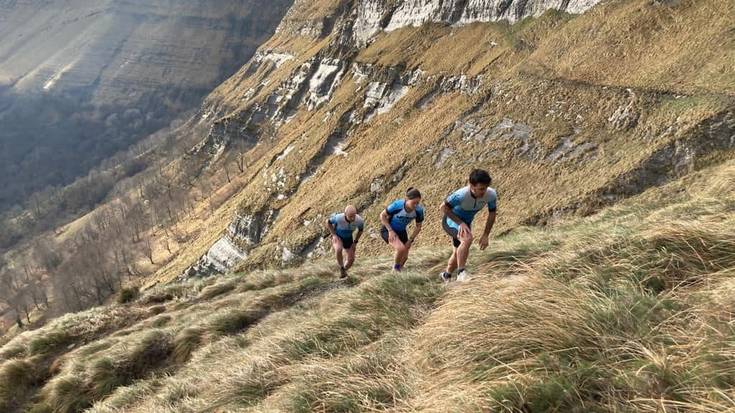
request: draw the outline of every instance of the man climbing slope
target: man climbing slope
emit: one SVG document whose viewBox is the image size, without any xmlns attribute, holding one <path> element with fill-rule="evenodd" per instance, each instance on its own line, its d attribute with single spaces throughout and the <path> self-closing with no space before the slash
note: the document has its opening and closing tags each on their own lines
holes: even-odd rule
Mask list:
<svg viewBox="0 0 735 413">
<path fill-rule="evenodd" d="M 468 186 L 461 188 L 447 197 L 441 208 L 443 214 L 442 225 L 445 231 L 452 239 L 454 250 L 448 262 L 446 270 L 441 273 L 441 278 L 446 282 L 450 281 L 453 270 L 458 269 L 457 281 L 465 281 L 469 279 L 469 275 L 465 268 L 470 248 L 474 239 L 471 227 L 472 222 L 476 214 L 485 207 L 489 208 L 488 218 L 482 235 L 479 241 L 480 250 L 487 248 L 489 234 L 494 224 L 496 218 L 497 200 L 496 190 L 489 188 L 492 180 L 488 172 L 484 170 L 476 169 L 470 173 Z"/>
<path fill-rule="evenodd" d="M 364 220 L 357 212 L 356 208 L 349 204 L 345 209 L 343 213 L 335 213 L 330 218 L 325 221 L 325 225 L 331 234 L 333 248 L 336 254 L 337 261 L 340 268 L 340 278 L 347 278 L 347 271 L 354 263 L 357 244 L 364 231 Z M 358 230 L 357 235 L 353 238 L 354 229 Z M 346 260 L 343 256 L 343 251 L 347 255 Z"/>
<path fill-rule="evenodd" d="M 394 201 L 383 210 L 380 215 L 380 220 L 383 225 L 381 229 L 381 235 L 385 242 L 391 245 L 395 251 L 395 258 L 393 270 L 399 272 L 406 262 L 408 258 L 410 248 L 421 230 L 424 217 L 424 208 L 420 205 L 421 199 L 421 194 L 419 190 L 412 187 L 407 190 L 405 199 L 399 199 Z M 416 220 L 416 225 L 410 238 L 407 231 L 408 225 L 414 220 Z"/>
</svg>

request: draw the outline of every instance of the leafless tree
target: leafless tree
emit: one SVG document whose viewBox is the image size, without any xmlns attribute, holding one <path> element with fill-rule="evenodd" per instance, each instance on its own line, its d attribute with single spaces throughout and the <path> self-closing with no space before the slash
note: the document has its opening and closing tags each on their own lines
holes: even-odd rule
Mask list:
<svg viewBox="0 0 735 413">
<path fill-rule="evenodd" d="M 23 313 L 28 323 L 30 323 L 30 307 L 28 298 L 27 298 L 22 277 L 18 272 L 11 268 L 5 267 L 0 274 L 0 300 L 10 308 L 14 310 L 18 317 Z"/>
<path fill-rule="evenodd" d="M 146 256 L 149 260 L 151 264 L 155 265 L 154 256 L 154 252 L 152 236 L 147 236 L 144 240 L 143 247 L 143 251 Z"/>
<path fill-rule="evenodd" d="M 170 255 L 173 253 L 170 243 L 170 241 L 173 237 L 173 232 L 167 228 L 164 233 L 163 242 L 164 246 Z"/>
<path fill-rule="evenodd" d="M 227 162 L 224 162 L 223 164 L 223 168 L 226 178 L 227 182 L 230 183 L 232 182 L 229 170 L 229 166 Z"/>
<path fill-rule="evenodd" d="M 240 173 L 244 173 L 246 168 L 246 159 L 245 152 L 239 152 L 237 155 L 236 160 L 236 164 Z"/>
<path fill-rule="evenodd" d="M 148 215 L 145 210 L 142 203 L 138 202 L 129 207 L 126 221 L 129 223 L 129 228 L 131 229 L 132 241 L 136 243 L 140 242 L 142 234 L 148 226 Z"/>
<path fill-rule="evenodd" d="M 62 255 L 53 247 L 49 241 L 40 239 L 33 246 L 32 258 L 40 265 L 45 272 L 52 273 L 62 262 Z"/>
</svg>

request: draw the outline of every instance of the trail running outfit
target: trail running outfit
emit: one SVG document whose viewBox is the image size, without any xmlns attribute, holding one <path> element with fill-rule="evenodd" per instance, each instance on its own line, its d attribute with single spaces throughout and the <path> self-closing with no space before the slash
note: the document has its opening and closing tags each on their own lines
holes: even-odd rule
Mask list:
<svg viewBox="0 0 735 413">
<path fill-rule="evenodd" d="M 484 196 L 480 198 L 476 198 L 472 195 L 469 185 L 456 191 L 447 197 L 445 201 L 446 205 L 451 208 L 451 211 L 466 224 L 471 227 L 471 224 L 476 214 L 486 206 L 491 213 L 497 210 L 497 195 L 494 189 L 488 188 Z M 445 215 L 442 220 L 442 226 L 445 232 L 452 237 L 454 248 L 458 247 L 461 243 L 458 238 L 460 223 L 455 222 Z"/>
<path fill-rule="evenodd" d="M 422 223 L 424 220 L 424 210 L 422 206 L 417 205 L 414 210 L 410 212 L 405 209 L 405 199 L 398 199 L 391 203 L 386 209 L 389 216 L 389 223 L 391 228 L 398 236 L 402 243 L 406 244 L 409 238 L 407 230 L 408 225 L 414 220 L 418 223 Z M 381 227 L 381 235 L 385 242 L 389 244 L 389 230 L 384 226 Z"/>
<path fill-rule="evenodd" d="M 330 217 L 329 221 L 335 228 L 336 235 L 340 238 L 344 248 L 346 249 L 350 249 L 354 243 L 353 234 L 355 229 L 362 231 L 364 228 L 364 220 L 360 215 L 356 215 L 355 220 L 351 222 L 347 221 L 344 213 L 337 213 L 339 214 L 334 214 Z"/>
</svg>

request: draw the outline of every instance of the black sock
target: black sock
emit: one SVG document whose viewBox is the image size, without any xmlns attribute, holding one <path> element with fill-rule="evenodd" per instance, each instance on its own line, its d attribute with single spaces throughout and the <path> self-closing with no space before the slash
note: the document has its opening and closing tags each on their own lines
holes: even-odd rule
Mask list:
<svg viewBox="0 0 735 413">
<path fill-rule="evenodd" d="M 464 271 L 466 269 L 462 268 L 459 268 L 457 272 L 458 272 L 458 274 Z"/>
</svg>

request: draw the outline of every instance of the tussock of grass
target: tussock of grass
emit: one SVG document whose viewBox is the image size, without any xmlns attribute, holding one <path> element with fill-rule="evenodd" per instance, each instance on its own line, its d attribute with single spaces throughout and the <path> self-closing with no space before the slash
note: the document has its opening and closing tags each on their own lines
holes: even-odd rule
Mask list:
<svg viewBox="0 0 735 413">
<path fill-rule="evenodd" d="M 26 347 L 17 342 L 13 344 L 8 344 L 4 346 L 0 349 L 0 360 L 7 360 L 19 357 L 26 355 L 26 351 L 27 351 Z"/>
<path fill-rule="evenodd" d="M 144 378 L 151 373 L 167 365 L 174 348 L 172 335 L 164 330 L 150 330 L 138 336 L 134 342 L 116 344 L 85 362 L 84 359 L 78 359 L 72 364 L 65 367 L 63 372 L 46 385 L 43 392 L 44 402 L 56 411 L 71 412 L 91 406 L 94 401 L 101 399 L 113 392 L 116 388 L 130 384 L 136 380 Z"/>
<path fill-rule="evenodd" d="M 133 301 L 138 298 L 140 292 L 137 287 L 132 287 L 128 288 L 124 288 L 118 293 L 117 302 L 120 304 L 125 304 Z"/>
<path fill-rule="evenodd" d="M 177 334 L 174 340 L 174 360 L 180 363 L 186 362 L 194 350 L 199 347 L 203 339 L 204 330 L 200 328 L 186 328 Z"/>
<path fill-rule="evenodd" d="M 156 305 L 149 308 L 149 311 L 151 315 L 156 315 L 164 313 L 166 310 L 166 306 L 164 305 Z"/>
<path fill-rule="evenodd" d="M 188 285 L 176 284 L 172 284 L 164 286 L 155 287 L 143 294 L 139 299 L 140 302 L 145 305 L 156 304 L 160 304 L 177 299 L 186 299 L 199 293 L 205 286 L 203 282 L 195 282 Z"/>
<path fill-rule="evenodd" d="M 60 330 L 46 335 L 40 336 L 30 341 L 29 346 L 30 353 L 33 355 L 38 354 L 47 354 L 74 343 L 74 337 L 66 331 Z"/>
<path fill-rule="evenodd" d="M 95 360 L 88 369 L 90 384 L 92 389 L 91 393 L 94 399 L 99 399 L 109 394 L 117 387 L 129 384 L 134 380 L 145 377 L 150 372 L 161 366 L 165 366 L 167 361 L 173 350 L 173 344 L 171 335 L 161 330 L 152 330 L 143 337 L 139 343 L 127 354 L 121 354 L 117 356 L 103 357 Z"/>
<path fill-rule="evenodd" d="M 406 383 L 405 371 L 402 367 L 401 353 L 396 353 L 400 345 L 395 337 L 377 341 L 375 346 L 370 346 L 364 353 L 351 355 L 331 361 L 316 360 L 312 363 L 305 363 L 292 375 L 296 378 L 292 384 L 282 390 L 287 395 L 279 406 L 284 411 L 307 412 L 315 411 L 350 412 L 384 410 L 391 408 L 410 391 Z"/>
<path fill-rule="evenodd" d="M 70 375 L 66 375 L 55 378 L 47 388 L 44 399 L 46 400 L 45 404 L 50 407 L 55 412 L 61 412 L 63 413 L 80 411 L 92 405 L 92 403 L 87 394 L 83 391 L 85 384 L 81 377 Z"/>
<path fill-rule="evenodd" d="M 264 310 L 257 311 L 247 310 L 236 310 L 223 315 L 216 318 L 212 321 L 211 326 L 212 331 L 219 334 L 233 334 L 242 331 L 263 317 L 267 312 Z"/>
<path fill-rule="evenodd" d="M 96 403 L 90 411 L 118 411 L 134 404 L 142 402 L 145 398 L 149 397 L 160 387 L 160 380 L 154 378 L 153 380 L 140 381 L 128 386 L 120 387 L 111 395 L 102 401 Z"/>
<path fill-rule="evenodd" d="M 225 282 L 212 285 L 204 288 L 198 297 L 202 300 L 208 300 L 233 290 L 237 285 L 233 282 Z"/>
<path fill-rule="evenodd" d="M 37 380 L 35 369 L 33 365 L 27 361 L 23 360 L 10 360 L 0 364 L 0 411 L 11 411 L 18 407 L 22 404 L 29 389 Z"/>
</svg>

